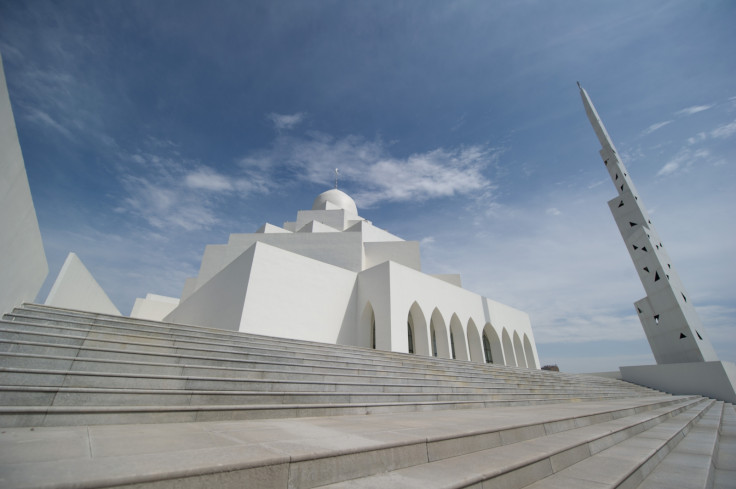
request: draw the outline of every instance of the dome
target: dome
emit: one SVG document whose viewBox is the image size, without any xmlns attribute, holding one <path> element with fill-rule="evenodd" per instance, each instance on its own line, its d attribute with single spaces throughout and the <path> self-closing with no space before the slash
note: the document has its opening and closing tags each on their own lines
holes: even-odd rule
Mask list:
<svg viewBox="0 0 736 489">
<path fill-rule="evenodd" d="M 312 210 L 321 210 L 325 209 L 325 203 L 328 202 L 348 212 L 358 215 L 357 207 L 354 200 L 350 196 L 338 189 L 331 189 L 318 195 L 313 204 Z"/>
</svg>

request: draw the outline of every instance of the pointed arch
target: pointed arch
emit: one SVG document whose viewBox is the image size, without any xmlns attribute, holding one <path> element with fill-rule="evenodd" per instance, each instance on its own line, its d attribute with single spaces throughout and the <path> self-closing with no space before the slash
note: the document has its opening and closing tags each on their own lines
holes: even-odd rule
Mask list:
<svg viewBox="0 0 736 489">
<path fill-rule="evenodd" d="M 462 325 L 457 315 L 458 314 L 453 314 L 450 321 L 450 332 L 452 336 L 452 342 L 454 345 L 454 358 L 460 360 L 468 361 L 470 358 L 468 354 L 467 339 L 464 333 Z"/>
<path fill-rule="evenodd" d="M 535 369 L 539 368 L 535 361 L 534 357 L 534 353 L 532 345 L 526 333 L 524 333 L 523 338 L 523 343 L 526 360 L 528 368 Z"/>
<path fill-rule="evenodd" d="M 527 365 L 522 344 L 519 336 L 517 331 L 514 331 L 513 336 L 513 341 L 515 356 L 516 356 L 517 366 L 526 368 Z"/>
<path fill-rule="evenodd" d="M 469 319 L 467 327 L 467 332 L 468 346 L 470 354 L 470 361 L 478 363 L 483 363 L 483 355 L 480 335 L 476 326 L 472 319 Z"/>
<path fill-rule="evenodd" d="M 441 358 L 452 358 L 448 332 L 445 322 L 438 308 L 435 308 L 432 313 L 430 320 L 430 332 L 434 331 L 433 352 L 437 351 L 435 355 Z"/>
<path fill-rule="evenodd" d="M 484 331 L 482 335 L 482 341 L 484 357 L 484 363 L 493 363 L 493 358 L 491 352 L 491 347 L 490 342 L 485 331 Z"/>
<path fill-rule="evenodd" d="M 486 323 L 483 330 L 483 335 L 487 338 L 490 348 L 489 352 L 493 363 L 502 365 L 505 364 L 504 359 L 504 355 L 501 341 L 496 331 L 490 323 Z M 485 351 L 484 349 L 484 358 L 486 358 Z"/>
<path fill-rule="evenodd" d="M 413 343 L 413 353 L 430 356 L 430 347 L 427 322 L 421 309 L 417 302 L 414 302 L 409 310 L 407 318 L 407 324 L 408 332 L 411 331 Z"/>
<path fill-rule="evenodd" d="M 362 313 L 358 333 L 358 346 L 369 348 L 376 348 L 376 333 L 375 314 L 371 303 L 368 301 L 365 306 Z"/>
<path fill-rule="evenodd" d="M 509 334 L 505 327 L 502 330 L 502 345 L 504 356 L 505 361 L 505 365 L 510 366 L 516 366 L 517 364 L 515 359 L 514 350 Z"/>
</svg>

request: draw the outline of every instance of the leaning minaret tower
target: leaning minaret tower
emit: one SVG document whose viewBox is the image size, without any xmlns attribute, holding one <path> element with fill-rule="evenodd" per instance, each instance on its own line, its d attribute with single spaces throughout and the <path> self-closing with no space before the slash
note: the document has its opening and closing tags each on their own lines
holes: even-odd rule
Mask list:
<svg viewBox="0 0 736 489">
<path fill-rule="evenodd" d="M 587 93 L 578 83 L 587 115 L 602 146 L 600 154 L 618 193 L 608 204 L 646 293 L 646 297 L 636 302 L 635 306 L 657 364 L 713 361 L 718 361 L 717 356 L 705 333 L 699 318 L 686 291 L 669 258 L 627 171 Z"/>
</svg>

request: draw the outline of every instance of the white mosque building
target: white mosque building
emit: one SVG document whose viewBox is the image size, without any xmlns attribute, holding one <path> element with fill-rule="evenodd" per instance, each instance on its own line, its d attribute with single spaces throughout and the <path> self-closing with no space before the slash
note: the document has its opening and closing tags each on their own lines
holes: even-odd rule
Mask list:
<svg viewBox="0 0 736 489">
<path fill-rule="evenodd" d="M 180 300 L 150 294 L 144 299 L 138 299 L 130 316 L 280 337 L 370 348 L 446 358 L 533 368 L 539 368 L 539 359 L 528 314 L 461 288 L 460 275 L 431 275 L 421 271 L 419 242 L 402 240 L 359 216 L 354 200 L 336 187 L 317 196 L 310 210 L 299 210 L 295 221 L 278 226 L 266 223 L 255 233 L 230 235 L 228 243 L 206 246 L 198 276 L 187 280 Z"/>
</svg>

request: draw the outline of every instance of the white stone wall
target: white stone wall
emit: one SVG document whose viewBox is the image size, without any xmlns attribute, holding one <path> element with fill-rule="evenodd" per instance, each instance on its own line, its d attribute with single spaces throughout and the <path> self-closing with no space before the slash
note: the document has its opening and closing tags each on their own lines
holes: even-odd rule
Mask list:
<svg viewBox="0 0 736 489">
<path fill-rule="evenodd" d="M 180 301 L 180 299 L 148 293 L 145 298 L 137 298 L 131 312 L 130 317 L 135 318 L 161 321 L 177 307 Z"/>
</svg>

